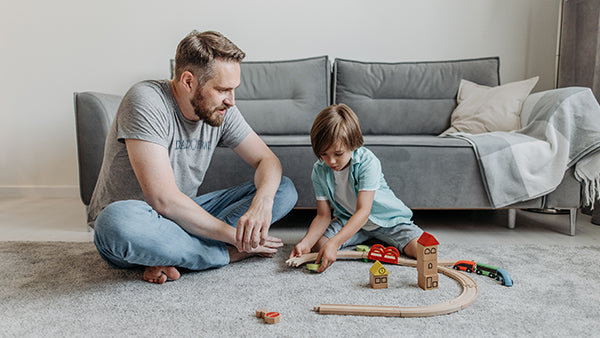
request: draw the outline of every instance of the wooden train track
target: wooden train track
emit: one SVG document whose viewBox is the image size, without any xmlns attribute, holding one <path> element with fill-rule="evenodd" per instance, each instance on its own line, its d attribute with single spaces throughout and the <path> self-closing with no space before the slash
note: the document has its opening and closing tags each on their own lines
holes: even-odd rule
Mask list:
<svg viewBox="0 0 600 338">
<path fill-rule="evenodd" d="M 447 314 L 461 310 L 473 304 L 477 297 L 478 293 L 477 285 L 473 279 L 462 273 L 447 267 L 456 264 L 456 260 L 438 260 L 438 273 L 441 273 L 459 282 L 463 289 L 461 294 L 456 298 L 447 302 L 431 305 L 413 307 L 362 305 L 330 304 L 322 304 L 314 307 L 314 311 L 323 314 L 353 315 L 372 316 L 403 317 L 426 317 Z M 312 253 L 292 258 L 285 262 L 290 266 L 297 267 L 303 264 L 311 261 L 315 261 L 318 253 Z M 356 259 L 367 258 L 368 252 L 342 250 L 338 251 L 337 258 L 352 259 Z M 397 265 L 416 267 L 417 263 L 416 260 L 399 257 Z"/>
</svg>

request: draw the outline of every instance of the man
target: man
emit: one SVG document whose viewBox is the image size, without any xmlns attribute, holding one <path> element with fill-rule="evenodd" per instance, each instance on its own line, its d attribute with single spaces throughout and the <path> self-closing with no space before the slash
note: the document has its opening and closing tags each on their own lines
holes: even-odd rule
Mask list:
<svg viewBox="0 0 600 338">
<path fill-rule="evenodd" d="M 168 278 L 174 280 L 181 277 L 177 267 L 196 270 L 220 267 L 253 255 L 272 257 L 283 244 L 281 240 L 267 235 L 270 225 L 287 214 L 296 203 L 297 194 L 292 182 L 282 175 L 281 163 L 245 121 L 235 105 L 234 91 L 240 84 L 240 63 L 246 54 L 220 33 L 193 31 L 179 43 L 176 55 L 175 78 L 170 81 L 144 81 L 133 86 L 124 97 L 107 137 L 103 163 L 89 208 L 89 220 L 95 229 L 94 241 L 101 256 L 113 266 L 124 268 L 146 266 L 142 279 L 162 285 Z M 231 188 L 195 197 L 217 145 L 227 146 L 255 169 L 254 181 Z"/>
</svg>

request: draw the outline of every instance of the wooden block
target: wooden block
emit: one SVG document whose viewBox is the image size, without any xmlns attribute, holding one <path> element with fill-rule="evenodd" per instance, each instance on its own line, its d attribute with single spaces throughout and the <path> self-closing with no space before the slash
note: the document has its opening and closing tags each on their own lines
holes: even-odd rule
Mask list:
<svg viewBox="0 0 600 338">
<path fill-rule="evenodd" d="M 437 260 L 422 260 L 417 262 L 417 270 L 419 275 L 429 275 L 436 274 L 437 272 Z"/>
<path fill-rule="evenodd" d="M 438 249 L 437 246 L 425 247 L 420 244 L 418 244 L 417 257 L 417 261 L 424 260 L 437 260 L 437 253 Z"/>
<path fill-rule="evenodd" d="M 439 277 L 438 274 L 426 275 L 420 275 L 419 273 L 418 278 L 418 286 L 422 288 L 424 290 L 429 290 L 438 288 L 439 281 Z"/>
<path fill-rule="evenodd" d="M 438 246 L 439 242 L 431 235 L 425 232 L 424 232 L 417 242 L 417 264 L 416 264 L 418 275 L 418 285 L 424 290 L 429 290 L 437 288 L 439 279 L 438 274 L 438 258 L 437 260 Z"/>
<path fill-rule="evenodd" d="M 256 317 L 259 318 L 263 318 L 264 322 L 268 324 L 275 324 L 280 322 L 280 314 L 277 312 L 269 312 L 266 308 L 262 308 L 256 311 Z"/>
<path fill-rule="evenodd" d="M 380 275 L 376 276 L 371 273 L 370 274 L 370 283 L 371 287 L 375 289 L 379 289 L 388 288 L 388 275 Z"/>
<path fill-rule="evenodd" d="M 269 312 L 264 315 L 264 317 L 265 323 L 270 324 L 275 324 L 280 322 L 280 314 L 277 312 Z"/>
<path fill-rule="evenodd" d="M 388 278 L 389 272 L 379 261 L 375 261 L 375 262 L 369 270 L 370 282 L 371 287 L 375 289 L 388 288 Z"/>
<path fill-rule="evenodd" d="M 263 318 L 263 317 L 267 312 L 267 308 L 262 308 L 256 311 L 256 317 L 259 318 Z"/>
</svg>

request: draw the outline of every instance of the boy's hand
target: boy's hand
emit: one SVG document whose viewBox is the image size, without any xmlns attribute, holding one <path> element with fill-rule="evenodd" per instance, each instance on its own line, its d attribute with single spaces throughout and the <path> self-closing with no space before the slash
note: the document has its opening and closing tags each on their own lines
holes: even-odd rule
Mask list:
<svg viewBox="0 0 600 338">
<path fill-rule="evenodd" d="M 335 262 L 337 257 L 337 253 L 339 246 L 334 240 L 330 239 L 325 244 L 320 250 L 316 259 L 316 263 L 321 262 L 321 264 L 317 272 L 320 273 L 324 272 L 325 270 Z"/>
<path fill-rule="evenodd" d="M 311 248 L 309 247 L 301 241 L 296 245 L 290 254 L 289 258 L 298 257 L 299 257 L 306 253 L 310 253 Z"/>
</svg>

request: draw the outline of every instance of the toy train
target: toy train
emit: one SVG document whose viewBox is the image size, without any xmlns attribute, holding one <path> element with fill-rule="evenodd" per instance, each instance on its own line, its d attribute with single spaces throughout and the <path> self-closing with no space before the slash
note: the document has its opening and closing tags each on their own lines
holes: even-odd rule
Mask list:
<svg viewBox="0 0 600 338">
<path fill-rule="evenodd" d="M 453 268 L 457 270 L 465 271 L 470 273 L 474 271 L 478 274 L 490 277 L 500 281 L 502 285 L 509 287 L 513 285 L 513 282 L 509 274 L 504 270 L 490 265 L 479 263 L 472 261 L 461 260 L 461 261 L 456 262 Z"/>
</svg>

